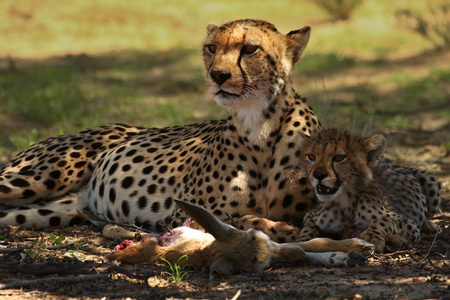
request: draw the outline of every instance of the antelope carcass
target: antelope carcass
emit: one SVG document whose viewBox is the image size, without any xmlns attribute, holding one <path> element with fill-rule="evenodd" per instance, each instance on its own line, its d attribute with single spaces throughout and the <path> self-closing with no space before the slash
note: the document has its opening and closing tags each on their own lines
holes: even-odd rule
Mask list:
<svg viewBox="0 0 450 300">
<path fill-rule="evenodd" d="M 134 264 L 142 262 L 153 262 L 162 257 L 172 263 L 177 261 L 180 256 L 187 255 L 187 259 L 178 263 L 183 264 L 188 264 L 198 268 L 206 265 L 210 270 L 210 277 L 233 274 L 240 271 L 251 272 L 260 271 L 276 263 L 292 264 L 305 263 L 314 263 L 326 266 L 352 266 L 364 264 L 366 258 L 355 252 L 372 251 L 374 246 L 360 239 L 350 239 L 337 241 L 326 238 L 317 238 L 304 242 L 280 244 L 269 239 L 267 235 L 260 231 L 252 229 L 246 231 L 237 229 L 221 221 L 201 206 L 176 200 L 177 205 L 208 232 L 205 232 L 184 226 L 173 229 L 170 233 L 156 237 L 151 235 L 119 251 L 114 252 L 108 256 L 109 260 Z M 134 234 L 122 228 L 108 224 L 103 231 L 104 236 L 114 238 L 131 238 Z M 340 253 L 334 251 L 343 251 L 347 253 Z"/>
</svg>

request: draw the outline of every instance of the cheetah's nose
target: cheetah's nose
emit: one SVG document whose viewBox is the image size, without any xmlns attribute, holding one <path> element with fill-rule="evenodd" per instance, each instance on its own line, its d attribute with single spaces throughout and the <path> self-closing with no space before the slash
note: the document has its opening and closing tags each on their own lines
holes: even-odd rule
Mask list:
<svg viewBox="0 0 450 300">
<path fill-rule="evenodd" d="M 221 85 L 227 81 L 231 76 L 231 73 L 221 70 L 212 70 L 210 73 L 211 78 L 219 85 Z"/>
<path fill-rule="evenodd" d="M 313 176 L 318 180 L 320 181 L 326 178 L 328 174 L 327 174 L 326 170 L 320 168 L 318 169 L 313 172 Z"/>
</svg>

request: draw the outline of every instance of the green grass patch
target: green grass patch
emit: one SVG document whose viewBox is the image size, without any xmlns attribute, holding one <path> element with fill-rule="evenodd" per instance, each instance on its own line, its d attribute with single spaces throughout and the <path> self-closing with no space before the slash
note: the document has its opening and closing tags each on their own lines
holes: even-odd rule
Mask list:
<svg viewBox="0 0 450 300">
<path fill-rule="evenodd" d="M 186 280 L 189 273 L 189 271 L 185 269 L 191 265 L 187 265 L 181 266 L 180 264 L 182 260 L 188 260 L 188 256 L 186 255 L 182 255 L 175 261 L 177 262 L 172 263 L 167 260 L 163 258 L 160 259 L 165 263 L 166 263 L 166 270 L 168 271 L 164 271 L 163 270 L 162 275 L 166 276 L 172 283 L 176 284 L 181 283 L 185 278 Z"/>
<path fill-rule="evenodd" d="M 16 120 L 23 120 L 27 125 L 23 132 L 18 125 L 17 131 L 3 132 L 6 137 L 0 138 L 0 149 L 9 153 L 26 147 L 47 136 L 72 133 L 88 127 L 117 122 L 121 122 L 145 126 L 170 126 L 203 121 L 214 117 L 219 118 L 225 117 L 226 113 L 216 105 L 212 99 L 204 94 L 204 83 L 203 66 L 193 59 L 193 55 L 199 56 L 198 52 L 187 49 L 178 48 L 155 53 L 130 50 L 99 56 L 71 56 L 56 60 L 48 60 L 12 71 L 4 71 L 0 77 L 0 112 L 6 113 Z"/>
<path fill-rule="evenodd" d="M 431 69 L 426 76 L 419 78 L 412 76 L 407 73 L 400 73 L 390 76 L 378 84 L 379 86 L 389 82 L 395 84 L 398 88 L 385 96 L 385 97 L 389 99 L 389 106 L 385 105 L 383 112 L 392 112 L 401 111 L 405 113 L 436 107 L 444 107 L 449 104 L 448 91 L 448 83 L 450 80 L 450 69 Z"/>
<path fill-rule="evenodd" d="M 395 130 L 415 130 L 422 126 L 416 116 L 423 112 L 433 113 L 438 118 L 446 119 L 450 122 L 448 83 L 450 79 L 450 69 L 441 69 L 431 68 L 426 75 L 419 77 L 408 72 L 397 72 L 377 80 L 373 80 L 368 83 L 361 83 L 332 90 L 327 90 L 322 86 L 318 86 L 308 97 L 319 118 L 325 126 L 336 126 L 348 128 L 370 133 L 372 130 L 380 127 Z M 362 64 L 355 64 L 355 71 L 360 68 Z M 330 69 L 318 74 L 330 74 Z M 386 85 L 392 87 L 387 90 Z M 366 65 L 371 63 L 366 61 Z M 376 73 L 376 67 L 373 72 Z"/>
<path fill-rule="evenodd" d="M 331 72 L 337 72 L 347 68 L 355 66 L 356 62 L 353 58 L 346 56 L 342 56 L 335 53 L 328 53 L 324 54 L 320 53 L 312 53 L 314 54 L 305 55 L 305 57 L 301 60 L 300 65 L 296 70 L 297 70 L 303 74 L 312 75 L 319 75 Z"/>
</svg>

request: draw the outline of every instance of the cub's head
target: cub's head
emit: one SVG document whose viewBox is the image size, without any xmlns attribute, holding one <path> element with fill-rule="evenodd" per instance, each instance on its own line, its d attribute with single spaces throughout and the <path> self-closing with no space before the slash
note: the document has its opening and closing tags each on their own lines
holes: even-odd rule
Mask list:
<svg viewBox="0 0 450 300">
<path fill-rule="evenodd" d="M 372 170 L 379 162 L 384 152 L 386 145 L 386 141 L 383 135 L 377 134 L 367 138 L 357 135 L 350 134 L 346 131 L 330 128 L 332 129 L 325 129 L 308 139 L 304 146 L 304 154 L 302 158 L 302 166 L 309 175 L 309 179 L 315 190 L 318 200 L 322 202 L 326 202 L 340 199 L 340 195 L 352 194 L 365 188 L 368 182 L 372 181 Z"/>
<path fill-rule="evenodd" d="M 261 114 L 283 89 L 289 77 L 294 65 L 299 59 L 309 40 L 310 28 L 305 26 L 301 30 L 292 31 L 285 35 L 278 32 L 274 25 L 264 21 L 254 20 L 237 20 L 220 26 L 208 25 L 206 38 L 203 47 L 203 57 L 207 73 L 206 80 L 209 91 L 213 94 L 216 102 L 234 112 L 246 111 Z"/>
</svg>

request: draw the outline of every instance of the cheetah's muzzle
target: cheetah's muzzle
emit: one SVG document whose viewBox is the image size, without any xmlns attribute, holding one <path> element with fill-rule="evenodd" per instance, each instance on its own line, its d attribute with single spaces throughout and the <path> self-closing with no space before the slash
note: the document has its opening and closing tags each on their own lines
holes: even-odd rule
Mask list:
<svg viewBox="0 0 450 300">
<path fill-rule="evenodd" d="M 217 95 L 221 95 L 227 97 L 239 97 L 240 95 L 227 92 L 221 89 L 222 90 L 220 90 L 215 94 Z"/>
<path fill-rule="evenodd" d="M 339 189 L 341 185 L 340 182 L 336 182 L 336 183 L 335 187 L 331 188 L 326 186 L 321 183 L 318 184 L 316 188 L 316 193 L 319 195 L 323 196 L 334 195 Z"/>
</svg>

